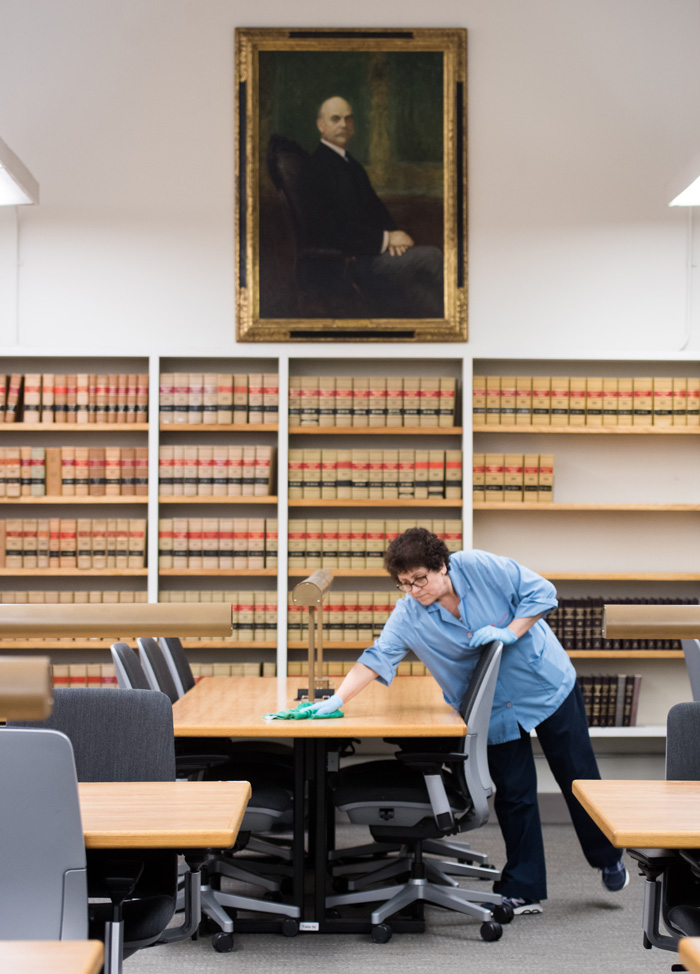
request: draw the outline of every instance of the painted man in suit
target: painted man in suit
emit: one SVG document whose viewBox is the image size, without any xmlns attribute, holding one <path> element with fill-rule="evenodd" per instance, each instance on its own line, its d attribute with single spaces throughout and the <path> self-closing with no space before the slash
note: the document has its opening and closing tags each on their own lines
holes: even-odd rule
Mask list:
<svg viewBox="0 0 700 974">
<path fill-rule="evenodd" d="M 311 211 L 311 242 L 316 246 L 333 248 L 355 258 L 354 275 L 371 304 L 373 317 L 444 318 L 443 279 L 443 255 L 439 248 L 431 246 L 416 246 L 409 234 L 398 228 L 388 211 L 375 192 L 363 166 L 345 150 L 354 133 L 352 107 L 343 97 L 333 96 L 322 103 L 316 122 L 322 139 L 309 161 L 309 203 Z"/>
</svg>

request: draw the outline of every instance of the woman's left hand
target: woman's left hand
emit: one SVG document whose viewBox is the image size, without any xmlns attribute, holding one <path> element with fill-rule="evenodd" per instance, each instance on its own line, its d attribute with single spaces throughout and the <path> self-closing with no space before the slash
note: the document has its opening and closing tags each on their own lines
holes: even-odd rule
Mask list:
<svg viewBox="0 0 700 974">
<path fill-rule="evenodd" d="M 498 628 L 491 625 L 487 625 L 477 630 L 473 635 L 469 643 L 470 648 L 478 647 L 494 641 L 501 641 L 504 645 L 509 645 L 515 642 L 518 638 L 511 628 Z"/>
</svg>

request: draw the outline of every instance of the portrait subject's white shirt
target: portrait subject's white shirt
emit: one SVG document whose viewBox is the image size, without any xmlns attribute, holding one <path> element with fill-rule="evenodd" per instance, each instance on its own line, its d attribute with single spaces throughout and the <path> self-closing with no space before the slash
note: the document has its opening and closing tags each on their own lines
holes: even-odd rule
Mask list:
<svg viewBox="0 0 700 974">
<path fill-rule="evenodd" d="M 320 139 L 321 143 L 338 154 L 341 158 L 346 159 L 346 151 L 342 148 L 323 139 Z M 383 232 L 382 246 L 379 254 L 383 254 L 388 249 L 389 232 L 385 229 Z"/>
</svg>

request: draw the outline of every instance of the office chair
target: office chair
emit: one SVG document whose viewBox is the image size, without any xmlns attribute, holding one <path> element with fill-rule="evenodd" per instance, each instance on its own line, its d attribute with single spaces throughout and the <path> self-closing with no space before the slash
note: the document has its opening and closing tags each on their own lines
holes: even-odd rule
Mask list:
<svg viewBox="0 0 700 974">
<path fill-rule="evenodd" d="M 274 782 L 274 771 L 269 773 L 248 753 L 248 761 L 235 761 L 225 739 L 176 739 L 176 757 L 178 773 L 206 773 L 208 778 L 250 780 L 252 792 L 234 848 L 211 856 L 202 870 L 202 881 L 200 891 L 202 912 L 222 930 L 213 936 L 212 944 L 219 953 L 233 949 L 233 923 L 225 908 L 268 913 L 285 917 L 281 929 L 286 936 L 294 936 L 298 931 L 299 908 L 284 903 L 242 895 L 226 893 L 212 887 L 209 881 L 212 876 L 229 878 L 261 887 L 269 894 L 279 893 L 282 881 L 271 877 L 291 875 L 291 869 L 284 864 L 291 856 L 289 850 L 275 846 L 251 833 L 268 832 L 284 817 L 291 817 L 292 801 L 289 793 Z M 138 638 L 143 664 L 128 644 L 116 642 L 111 648 L 120 688 L 132 680 L 158 692 L 161 679 L 168 699 L 177 698 L 174 683 L 158 643 L 150 637 Z M 282 865 L 235 855 L 246 849 L 283 859 Z"/>
<path fill-rule="evenodd" d="M 85 940 L 88 933 L 88 911 L 86 857 L 79 803 L 75 762 L 70 742 L 66 736 L 53 730 L 8 727 L 0 729 L 0 762 L 2 786 L 0 790 L 0 898 L 0 940 Z"/>
<path fill-rule="evenodd" d="M 135 690 L 116 693 L 110 689 L 55 689 L 52 715 L 37 726 L 64 733 L 72 745 L 78 781 L 162 781 L 175 779 L 175 763 L 173 741 L 172 708 L 164 694 Z M 191 935 L 190 929 L 164 932 L 175 912 L 177 881 L 177 852 L 166 850 L 90 850 L 87 855 L 90 937 L 105 941 L 105 971 L 120 972 L 122 961 L 141 948 Z M 7 727 L 26 726 L 26 722 L 13 722 Z"/>
<path fill-rule="evenodd" d="M 371 913 L 372 939 L 379 944 L 391 939 L 391 927 L 384 921 L 420 900 L 451 909 L 481 920 L 480 934 L 484 940 L 498 940 L 502 934 L 502 923 L 512 920 L 512 912 L 499 894 L 446 887 L 442 878 L 432 881 L 425 876 L 424 841 L 481 828 L 488 820 L 488 799 L 492 791 L 487 758 L 487 735 L 502 649 L 500 641 L 488 645 L 482 653 L 460 707 L 468 731 L 458 752 L 398 752 L 394 761 L 381 761 L 352 766 L 338 773 L 331 784 L 335 806 L 348 813 L 351 822 L 367 824 L 376 842 L 403 842 L 410 857 L 411 878 L 406 883 L 329 896 L 325 902 L 329 908 L 361 903 L 385 901 Z"/>
<path fill-rule="evenodd" d="M 700 702 L 700 640 L 696 639 L 682 639 L 681 644 L 683 651 L 692 694 L 693 701 Z"/>
<path fill-rule="evenodd" d="M 654 947 L 677 952 L 679 939 L 684 936 L 700 936 L 700 857 L 697 850 L 627 849 L 629 855 L 637 861 L 644 879 L 643 930 L 643 946 L 648 949 Z M 700 702 L 678 703 L 670 709 L 667 717 L 666 780 L 700 780 Z M 661 932 L 661 920 L 668 932 Z"/>
</svg>

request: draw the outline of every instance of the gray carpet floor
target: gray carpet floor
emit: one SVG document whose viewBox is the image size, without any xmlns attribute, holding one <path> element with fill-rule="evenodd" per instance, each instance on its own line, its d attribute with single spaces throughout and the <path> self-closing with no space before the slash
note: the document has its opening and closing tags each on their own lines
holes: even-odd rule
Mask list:
<svg viewBox="0 0 700 974">
<path fill-rule="evenodd" d="M 626 860 L 632 876 L 628 888 L 614 895 L 603 890 L 598 872 L 591 869 L 584 860 L 572 828 L 566 825 L 546 825 L 544 829 L 548 869 L 549 896 L 542 915 L 518 917 L 505 927 L 502 940 L 488 944 L 480 939 L 478 922 L 437 908 L 426 908 L 427 930 L 425 934 L 395 935 L 388 944 L 375 945 L 368 936 L 301 934 L 292 940 L 279 935 L 242 934 L 236 937 L 233 953 L 217 955 L 207 938 L 140 951 L 126 962 L 125 974 L 184 974 L 236 970 L 250 974 L 324 974 L 329 971 L 339 974 L 462 974 L 467 970 L 483 974 L 503 974 L 504 970 L 527 974 L 548 974 L 606 972 L 617 974 L 667 974 L 678 956 L 666 951 L 642 949 L 641 940 L 642 879 L 635 872 L 631 860 Z M 503 844 L 497 825 L 490 825 L 470 837 L 472 846 L 487 853 L 495 864 L 503 862 Z M 338 829 L 338 845 L 347 845 L 368 840 L 363 828 L 347 826 Z"/>
</svg>

